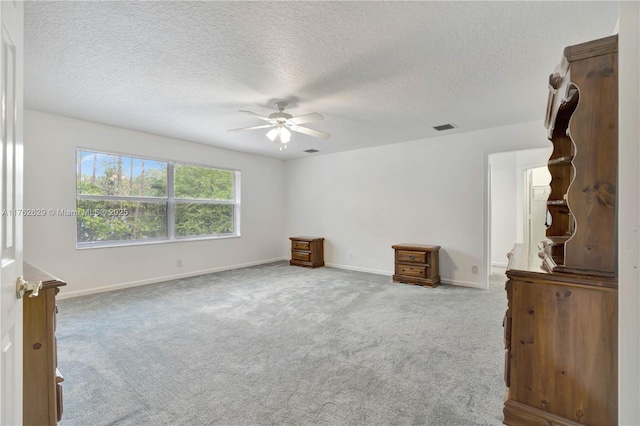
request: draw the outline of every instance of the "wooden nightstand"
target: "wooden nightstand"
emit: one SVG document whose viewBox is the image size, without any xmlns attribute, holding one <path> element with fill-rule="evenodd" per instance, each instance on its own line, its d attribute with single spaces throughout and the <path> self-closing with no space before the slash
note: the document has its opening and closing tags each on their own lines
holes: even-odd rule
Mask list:
<svg viewBox="0 0 640 426">
<path fill-rule="evenodd" d="M 440 246 L 408 244 L 401 244 L 391 246 L 395 251 L 395 273 L 392 281 L 434 287 L 440 285 L 439 266 L 439 252 Z"/>
<path fill-rule="evenodd" d="M 312 237 L 290 237 L 291 243 L 291 256 L 290 265 L 291 265 L 315 268 L 324 266 L 323 247 L 324 238 Z"/>
<path fill-rule="evenodd" d="M 57 343 L 55 335 L 57 307 L 55 297 L 61 287 L 67 284 L 32 265 L 24 263 L 24 275 L 30 282 L 41 281 L 42 286 L 37 297 L 30 297 L 25 294 L 23 305 L 23 363 L 25 367 L 23 381 L 23 425 L 56 425 L 61 420 L 63 408 L 62 397 L 62 384 L 63 378 L 57 368 Z"/>
</svg>

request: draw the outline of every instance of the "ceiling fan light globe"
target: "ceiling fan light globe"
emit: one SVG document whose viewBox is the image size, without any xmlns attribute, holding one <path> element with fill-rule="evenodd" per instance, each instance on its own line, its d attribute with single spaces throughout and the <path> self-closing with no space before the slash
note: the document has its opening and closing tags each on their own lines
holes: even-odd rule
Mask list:
<svg viewBox="0 0 640 426">
<path fill-rule="evenodd" d="M 280 136 L 283 144 L 284 143 L 288 143 L 291 139 L 291 132 L 285 127 L 284 127 L 280 129 Z"/>
<path fill-rule="evenodd" d="M 275 127 L 268 132 L 267 132 L 266 136 L 273 142 L 275 142 L 279 135 L 279 129 Z"/>
</svg>

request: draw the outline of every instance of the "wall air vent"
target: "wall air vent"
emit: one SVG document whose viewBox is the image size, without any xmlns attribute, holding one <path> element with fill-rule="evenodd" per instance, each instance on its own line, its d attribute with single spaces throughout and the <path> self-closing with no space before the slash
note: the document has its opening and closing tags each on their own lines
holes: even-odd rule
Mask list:
<svg viewBox="0 0 640 426">
<path fill-rule="evenodd" d="M 447 124 L 435 126 L 433 128 L 438 131 L 450 130 L 456 127 L 452 124 L 449 123 Z"/>
<path fill-rule="evenodd" d="M 309 150 L 304 150 L 304 152 L 311 153 L 315 153 L 319 152 L 319 150 L 313 149 L 307 149 Z"/>
</svg>

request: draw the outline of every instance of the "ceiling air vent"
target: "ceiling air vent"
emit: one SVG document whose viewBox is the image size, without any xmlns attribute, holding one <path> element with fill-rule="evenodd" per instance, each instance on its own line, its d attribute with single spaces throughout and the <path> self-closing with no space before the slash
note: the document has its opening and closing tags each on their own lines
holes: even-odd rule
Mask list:
<svg viewBox="0 0 640 426">
<path fill-rule="evenodd" d="M 433 128 L 438 131 L 441 131 L 453 129 L 456 127 L 452 124 L 449 123 L 447 124 L 435 126 Z"/>
<path fill-rule="evenodd" d="M 319 150 L 313 149 L 307 149 L 309 150 L 304 150 L 304 152 L 311 153 L 315 153 L 319 152 Z"/>
</svg>

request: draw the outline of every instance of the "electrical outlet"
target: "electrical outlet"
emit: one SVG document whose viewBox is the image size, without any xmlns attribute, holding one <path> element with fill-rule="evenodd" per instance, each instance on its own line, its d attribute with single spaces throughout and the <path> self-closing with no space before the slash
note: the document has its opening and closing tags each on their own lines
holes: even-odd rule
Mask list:
<svg viewBox="0 0 640 426">
<path fill-rule="evenodd" d="M 350 252 L 348 256 L 349 260 L 353 259 L 353 254 L 351 253 Z"/>
<path fill-rule="evenodd" d="M 177 259 L 176 263 L 177 267 L 182 267 L 182 261 L 181 259 Z"/>
<path fill-rule="evenodd" d="M 478 268 L 478 266 L 476 265 L 472 265 L 472 274 L 477 274 L 479 273 Z"/>
</svg>

